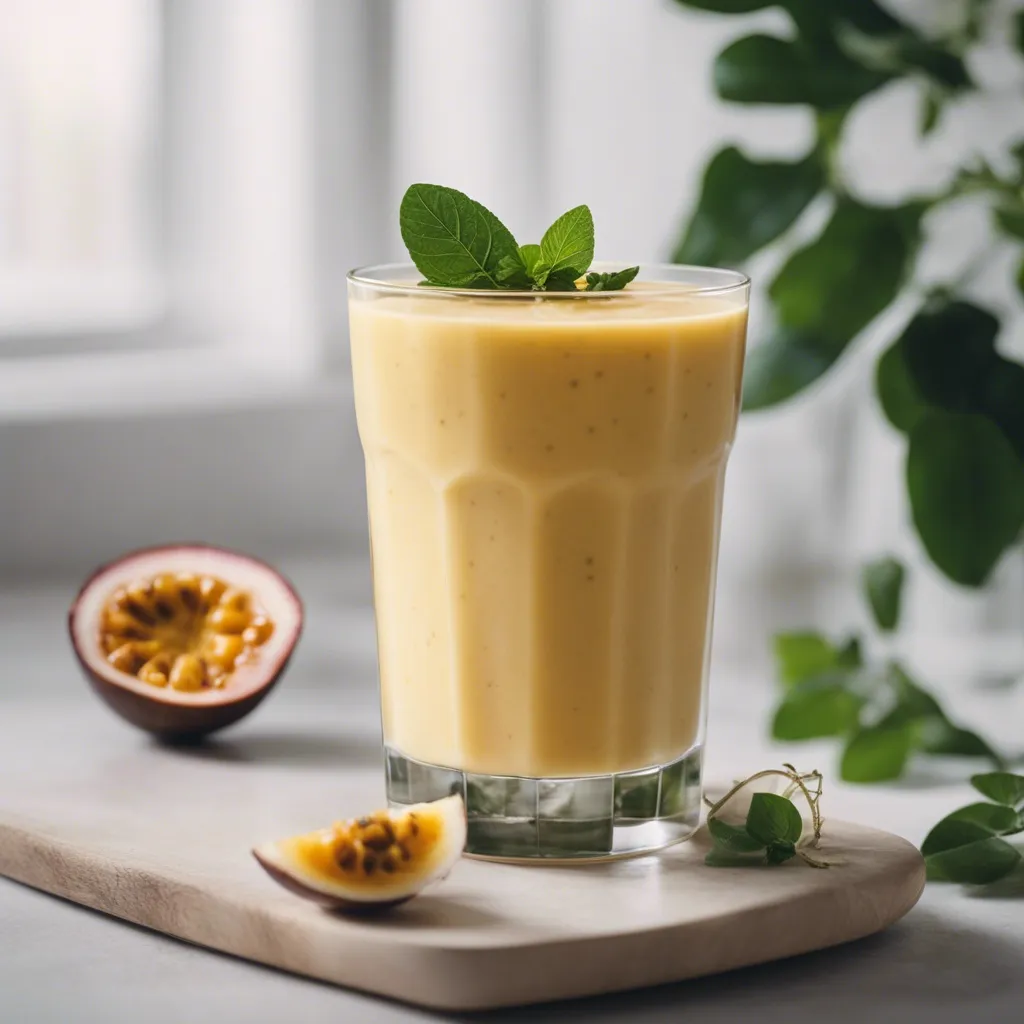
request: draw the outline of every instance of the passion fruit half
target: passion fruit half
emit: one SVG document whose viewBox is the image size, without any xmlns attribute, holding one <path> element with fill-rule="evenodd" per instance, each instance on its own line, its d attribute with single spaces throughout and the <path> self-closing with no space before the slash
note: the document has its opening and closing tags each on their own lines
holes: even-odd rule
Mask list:
<svg viewBox="0 0 1024 1024">
<path fill-rule="evenodd" d="M 202 545 L 178 545 L 134 551 L 99 569 L 86 581 L 70 609 L 69 630 L 73 649 L 94 690 L 122 717 L 142 729 L 170 740 L 192 740 L 236 722 L 259 704 L 280 677 L 298 641 L 303 621 L 302 603 L 291 585 L 269 565 L 240 553 Z"/>
<path fill-rule="evenodd" d="M 258 846 L 252 851 L 256 859 L 274 880 L 292 892 L 328 908 L 356 912 L 379 909 L 408 901 L 429 884 L 445 877 L 462 854 L 466 840 L 466 816 L 462 797 L 455 795 L 433 802 L 409 806 L 399 811 L 380 810 L 366 817 L 336 823 L 332 827 Z"/>
</svg>

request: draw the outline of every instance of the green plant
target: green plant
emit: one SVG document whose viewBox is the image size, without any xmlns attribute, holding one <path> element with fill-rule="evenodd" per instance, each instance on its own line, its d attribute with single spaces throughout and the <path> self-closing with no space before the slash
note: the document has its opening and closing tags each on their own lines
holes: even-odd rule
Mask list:
<svg viewBox="0 0 1024 1024">
<path fill-rule="evenodd" d="M 1001 772 L 972 776 L 972 786 L 992 802 L 977 802 L 958 809 L 945 817 L 931 830 L 921 847 L 930 879 L 971 884 L 990 884 L 1010 874 L 1021 861 L 1021 851 L 1001 837 L 1024 833 L 1024 776 Z"/>
<path fill-rule="evenodd" d="M 938 209 L 966 195 L 990 206 L 995 245 L 1024 247 L 1024 140 L 1015 147 L 999 170 L 979 158 L 963 168 L 941 194 L 920 196 L 894 206 L 875 206 L 857 197 L 844 173 L 838 150 L 850 111 L 868 95 L 897 81 L 911 79 L 921 83 L 921 133 L 934 131 L 948 102 L 978 89 L 964 59 L 985 31 L 990 0 L 963 0 L 963 19 L 955 33 L 930 40 L 871 0 L 677 0 L 682 6 L 730 15 L 781 6 L 793 25 L 788 37 L 754 34 L 733 41 L 715 59 L 714 82 L 721 99 L 742 104 L 797 104 L 813 109 L 817 131 L 811 151 L 794 161 L 758 161 L 730 146 L 713 156 L 705 170 L 700 198 L 673 256 L 680 262 L 735 265 L 781 239 L 813 201 L 829 203 L 831 213 L 817 238 L 790 250 L 768 287 L 775 322 L 769 336 L 751 350 L 745 382 L 745 409 L 763 409 L 787 400 L 820 378 L 845 354 L 869 324 L 908 290 L 917 296 L 918 311 L 876 364 L 876 390 L 884 415 L 907 438 L 906 483 L 914 526 L 931 560 L 949 578 L 962 586 L 981 586 L 1024 528 L 1024 366 L 997 353 L 998 315 L 963 298 L 964 279 L 922 293 L 912 282 L 925 223 Z M 1024 54 L 1024 11 L 1015 20 L 1016 45 Z M 1024 293 L 1024 263 L 1021 259 L 1017 284 Z"/>
<path fill-rule="evenodd" d="M 1003 759 L 983 737 L 951 720 L 937 699 L 914 679 L 899 661 L 867 658 L 864 652 L 876 646 L 876 637 L 850 636 L 839 643 L 815 631 L 778 634 L 774 639 L 774 656 L 782 694 L 773 716 L 771 729 L 774 739 L 790 742 L 833 737 L 843 744 L 839 770 L 843 780 L 862 783 L 886 781 L 899 777 L 914 754 L 986 758 L 996 767 L 1003 767 Z M 888 633 L 898 628 L 905 570 L 897 560 L 888 557 L 866 566 L 862 575 L 864 595 L 878 633 Z"/>
</svg>

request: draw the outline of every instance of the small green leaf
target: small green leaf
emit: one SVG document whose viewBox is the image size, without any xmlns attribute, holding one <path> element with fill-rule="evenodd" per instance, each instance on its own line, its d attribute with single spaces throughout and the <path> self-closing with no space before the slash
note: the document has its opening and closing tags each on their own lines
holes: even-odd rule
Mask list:
<svg viewBox="0 0 1024 1024">
<path fill-rule="evenodd" d="M 1014 13 L 1014 39 L 1017 50 L 1024 55 L 1024 10 Z"/>
<path fill-rule="evenodd" d="M 713 157 L 705 170 L 700 197 L 684 236 L 673 254 L 675 262 L 719 266 L 740 263 L 776 239 L 787 230 L 824 186 L 824 172 L 816 152 L 797 162 L 761 162 L 750 159 L 735 147 L 727 147 Z"/>
<path fill-rule="evenodd" d="M 739 14 L 752 12 L 777 5 L 781 0 L 676 0 L 684 6 L 712 12 L 728 14 Z"/>
<path fill-rule="evenodd" d="M 730 824 L 717 817 L 709 817 L 707 823 L 709 831 L 718 846 L 732 853 L 744 853 L 763 852 L 766 844 L 754 839 L 747 831 L 745 827 Z"/>
<path fill-rule="evenodd" d="M 586 291 L 610 291 L 623 289 L 636 277 L 640 270 L 639 266 L 633 266 L 619 271 L 599 273 L 593 272 L 586 275 Z"/>
<path fill-rule="evenodd" d="M 1024 775 L 1015 774 L 1006 772 L 992 772 L 972 776 L 970 781 L 973 787 L 985 796 L 999 804 L 1011 807 L 1016 807 L 1024 803 Z"/>
<path fill-rule="evenodd" d="M 505 255 L 499 262 L 496 275 L 497 279 L 504 287 L 527 290 L 532 287 L 533 281 L 524 264 L 519 253 Z"/>
<path fill-rule="evenodd" d="M 577 275 L 575 271 L 571 269 L 562 269 L 564 270 L 552 271 L 546 274 L 543 286 L 545 291 L 577 291 Z"/>
<path fill-rule="evenodd" d="M 781 864 L 795 856 L 796 850 L 794 842 L 774 842 L 767 847 L 766 856 L 767 863 L 770 865 L 776 865 Z"/>
<path fill-rule="evenodd" d="M 1006 436 L 989 420 L 978 415 L 931 412 L 920 419 L 911 432 L 907 464 L 907 481 L 915 526 L 932 561 L 952 580 L 966 586 L 981 586 L 1005 550 L 1015 541 L 1024 523 L 1024 469 Z"/>
<path fill-rule="evenodd" d="M 989 884 L 1003 878 L 1015 869 L 1021 858 L 1020 852 L 1001 838 L 989 837 L 971 843 L 926 856 L 927 875 L 932 879 L 967 884 Z"/>
<path fill-rule="evenodd" d="M 837 653 L 837 667 L 847 669 L 858 669 L 863 667 L 863 659 L 860 638 L 854 635 L 848 638 L 839 649 Z"/>
<path fill-rule="evenodd" d="M 991 366 L 985 382 L 985 391 L 980 403 L 980 410 L 997 424 L 1013 446 L 1020 460 L 1024 464 L 1024 365 L 998 356 Z"/>
<path fill-rule="evenodd" d="M 862 729 L 853 736 L 843 752 L 841 764 L 841 776 L 845 781 L 862 783 L 886 781 L 900 777 L 904 769 L 912 749 L 912 732 L 909 724 L 889 726 L 878 726 Z"/>
<path fill-rule="evenodd" d="M 997 208 L 994 212 L 996 223 L 1003 232 L 1018 240 L 1024 240 L 1024 207 L 1006 207 L 1004 208 Z"/>
<path fill-rule="evenodd" d="M 772 724 L 772 738 L 781 741 L 801 741 L 816 738 L 844 735 L 856 729 L 860 711 L 864 703 L 862 698 L 846 689 L 842 682 L 834 681 L 827 675 L 818 679 L 807 680 L 791 689 L 777 709 Z"/>
<path fill-rule="evenodd" d="M 499 288 L 498 267 L 504 257 L 516 254 L 518 248 L 511 233 L 490 211 L 461 192 L 447 187 L 421 183 L 410 186 L 403 197 L 400 208 L 400 227 L 403 240 L 415 264 L 429 283 L 450 287 Z"/>
<path fill-rule="evenodd" d="M 1024 295 L 1024 259 L 1023 257 L 1018 268 L 1016 276 L 1016 282 L 1018 290 Z"/>
<path fill-rule="evenodd" d="M 776 634 L 773 639 L 773 647 L 777 676 L 784 687 L 788 688 L 829 670 L 837 666 L 838 653 L 832 642 L 819 633 L 808 631 Z"/>
<path fill-rule="evenodd" d="M 573 271 L 575 279 L 585 274 L 593 260 L 594 254 L 595 236 L 593 219 L 589 207 L 581 204 L 560 216 L 546 231 L 540 243 L 541 259 L 550 266 L 550 274 L 557 274 L 562 271 Z"/>
<path fill-rule="evenodd" d="M 868 69 L 846 57 L 833 47 L 829 53 L 815 51 L 795 41 L 764 35 L 752 35 L 737 40 L 720 53 L 715 64 L 715 83 L 720 98 L 733 102 L 757 104 L 805 104 L 824 110 L 848 106 L 889 81 L 889 74 Z"/>
<path fill-rule="evenodd" d="M 715 845 L 705 856 L 705 865 L 713 867 L 755 867 L 764 866 L 766 860 L 764 850 L 756 854 L 739 854 L 730 852 Z"/>
<path fill-rule="evenodd" d="M 906 572 L 901 562 L 891 557 L 886 557 L 867 564 L 862 570 L 862 582 L 865 594 L 877 625 L 882 630 L 888 632 L 895 629 L 899 621 L 902 589 Z"/>
<path fill-rule="evenodd" d="M 784 843 L 795 844 L 802 832 L 803 824 L 800 813 L 792 801 L 779 795 L 763 792 L 757 792 L 752 795 L 745 828 L 751 837 L 768 847 L 775 843 Z"/>
<path fill-rule="evenodd" d="M 900 721 L 905 722 L 932 717 L 945 718 L 944 712 L 937 700 L 926 690 L 915 682 L 898 662 L 892 662 L 887 666 L 886 679 L 892 689 L 896 708 L 900 715 Z"/>
<path fill-rule="evenodd" d="M 537 244 L 527 244 L 519 247 L 518 252 L 520 260 L 528 275 L 532 278 L 536 275 L 538 264 L 542 262 L 541 247 Z"/>
</svg>

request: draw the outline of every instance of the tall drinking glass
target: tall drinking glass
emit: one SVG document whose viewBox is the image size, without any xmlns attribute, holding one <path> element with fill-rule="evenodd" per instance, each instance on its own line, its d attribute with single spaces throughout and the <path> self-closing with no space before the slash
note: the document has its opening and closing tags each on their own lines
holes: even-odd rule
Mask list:
<svg viewBox="0 0 1024 1024">
<path fill-rule="evenodd" d="M 645 266 L 634 284 L 620 292 L 481 292 L 418 286 L 419 275 L 410 264 L 356 270 L 348 279 L 355 404 L 366 464 L 388 798 L 397 807 L 460 792 L 467 802 L 469 854 L 508 858 L 600 858 L 656 849 L 690 836 L 698 823 L 709 655 L 724 475 L 739 413 L 749 282 L 736 272 L 679 266 Z"/>
</svg>

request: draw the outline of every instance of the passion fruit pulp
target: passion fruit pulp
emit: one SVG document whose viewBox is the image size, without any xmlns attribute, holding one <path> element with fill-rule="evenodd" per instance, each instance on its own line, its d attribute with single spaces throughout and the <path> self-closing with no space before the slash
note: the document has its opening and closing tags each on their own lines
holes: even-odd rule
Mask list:
<svg viewBox="0 0 1024 1024">
<path fill-rule="evenodd" d="M 272 878 L 291 892 L 329 908 L 356 912 L 393 906 L 411 899 L 428 885 L 446 876 L 462 854 L 466 839 L 466 816 L 462 797 L 455 795 L 434 802 L 414 805 L 398 810 L 380 810 L 366 817 L 335 823 L 332 827 L 258 846 L 252 851 L 256 859 Z"/>
<path fill-rule="evenodd" d="M 302 605 L 292 586 L 268 564 L 236 552 L 200 545 L 177 545 L 135 551 L 101 568 L 86 582 L 73 603 L 68 620 L 73 648 L 93 688 L 115 711 L 140 728 L 170 739 L 195 739 L 237 721 L 259 704 L 280 677 L 302 631 Z"/>
</svg>

